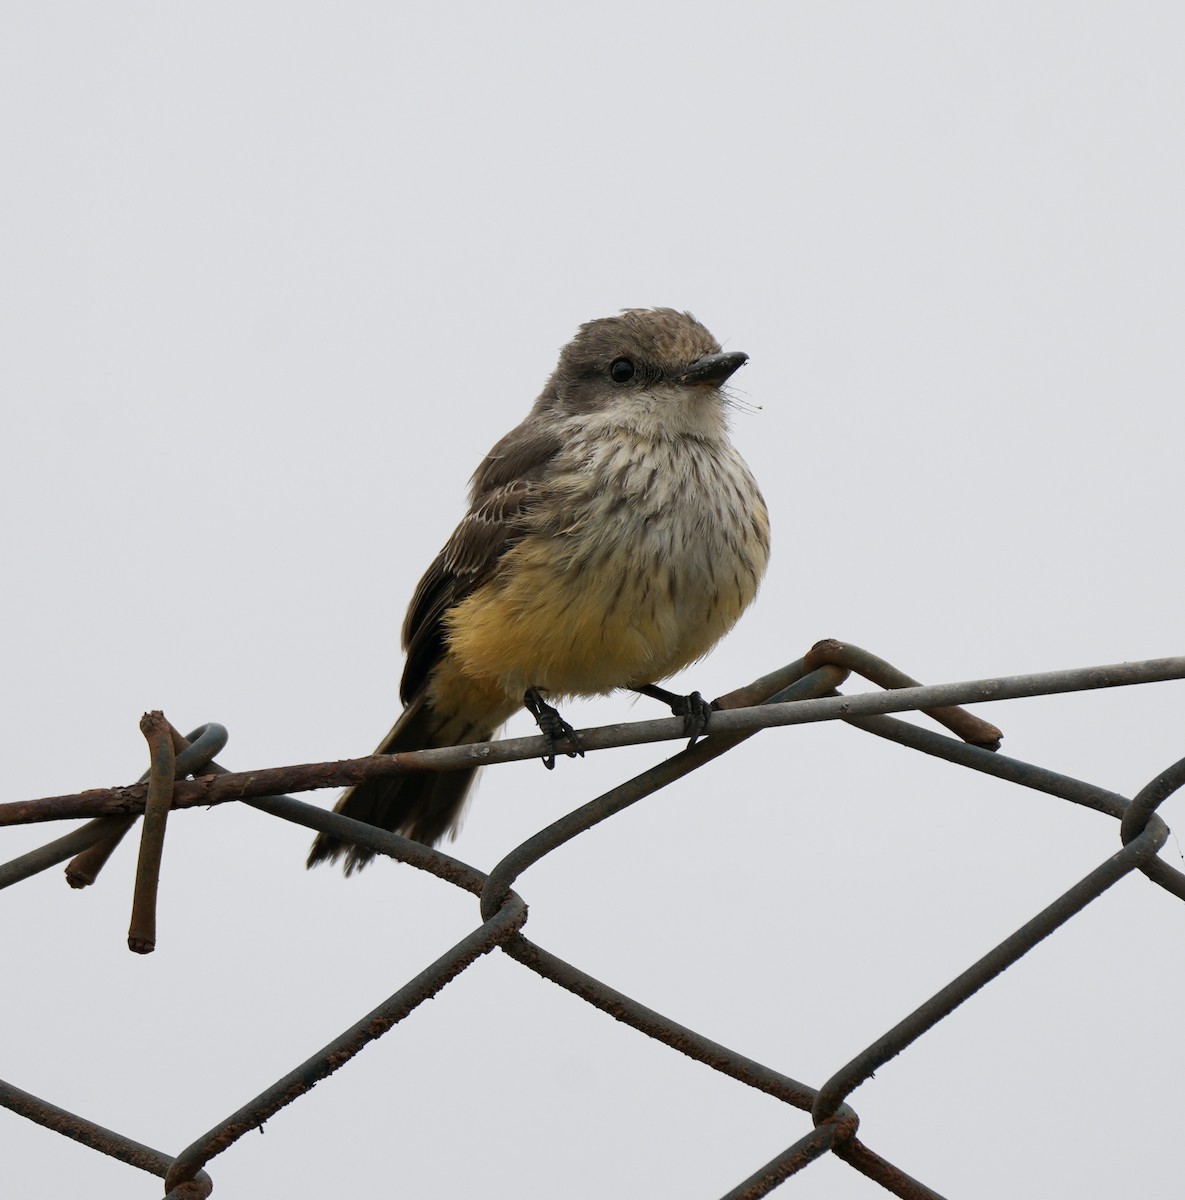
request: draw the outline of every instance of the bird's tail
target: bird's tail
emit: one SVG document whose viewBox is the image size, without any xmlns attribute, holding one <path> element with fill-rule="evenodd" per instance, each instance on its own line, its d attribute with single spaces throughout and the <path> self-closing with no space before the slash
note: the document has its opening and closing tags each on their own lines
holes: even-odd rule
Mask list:
<svg viewBox="0 0 1185 1200">
<path fill-rule="evenodd" d="M 446 771 L 415 771 L 393 777 L 364 782 L 347 789 L 336 804 L 334 811 L 427 845 L 436 844 L 447 832 L 455 831 L 477 768 Z M 489 740 L 497 728 L 469 718 L 439 714 L 428 702 L 426 689 L 411 701 L 375 753 L 383 754 L 442 747 Z M 305 866 L 311 867 L 325 860 L 333 862 L 344 856 L 344 870 L 347 875 L 371 862 L 375 851 L 321 833 L 314 842 Z"/>
</svg>

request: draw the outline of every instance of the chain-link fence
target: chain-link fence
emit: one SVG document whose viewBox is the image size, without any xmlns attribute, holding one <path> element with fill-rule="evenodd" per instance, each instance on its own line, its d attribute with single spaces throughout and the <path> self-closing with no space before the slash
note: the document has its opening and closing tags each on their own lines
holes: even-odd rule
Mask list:
<svg viewBox="0 0 1185 1200">
<path fill-rule="evenodd" d="M 491 764 L 537 756 L 545 745 L 537 738 L 231 774 L 213 761 L 226 743 L 226 730 L 209 724 L 183 739 L 159 713 L 147 714 L 141 725 L 150 746 L 151 768 L 138 785 L 0 805 L 0 826 L 89 818 L 87 825 L 0 867 L 1 888 L 68 860 L 67 879 L 74 888 L 92 883 L 112 850 L 140 815 L 144 816 L 129 945 L 140 953 L 154 946 L 156 885 L 169 810 L 236 800 L 279 818 L 370 847 L 472 893 L 480 902 L 480 924 L 377 1007 L 175 1156 L 151 1148 L 2 1081 L 0 1103 L 22 1116 L 163 1179 L 168 1198 L 207 1196 L 214 1186 L 204 1167 L 219 1153 L 301 1096 L 439 991 L 477 959 L 495 949 L 668 1047 L 810 1115 L 812 1129 L 727 1192 L 729 1200 L 763 1196 L 829 1151 L 897 1197 L 936 1197 L 940 1194 L 883 1158 L 857 1136 L 859 1117 L 845 1100 L 856 1087 L 1120 879 L 1136 871 L 1185 901 L 1185 875 L 1157 856 L 1169 833 L 1155 809 L 1185 781 L 1185 758 L 1161 771 L 1133 798 L 997 753 L 999 730 L 955 705 L 1185 678 L 1185 657 L 925 687 L 858 647 L 828 641 L 818 644 L 806 657 L 717 700 L 708 737 L 576 809 L 522 843 L 487 873 L 434 850 L 281 794 L 350 784 L 397 772 Z M 527 908 L 512 886 L 524 870 L 571 839 L 719 756 L 763 728 L 835 719 L 928 755 L 1093 809 L 1118 820 L 1121 847 L 1057 899 L 822 1082 L 813 1086 L 745 1057 L 653 1011 L 523 937 Z M 582 744 L 588 751 L 679 737 L 683 721 L 666 719 L 581 731 Z M 886 715 L 919 709 L 957 735 L 953 738 Z M 836 691 L 852 670 L 887 690 L 845 697 Z"/>
</svg>

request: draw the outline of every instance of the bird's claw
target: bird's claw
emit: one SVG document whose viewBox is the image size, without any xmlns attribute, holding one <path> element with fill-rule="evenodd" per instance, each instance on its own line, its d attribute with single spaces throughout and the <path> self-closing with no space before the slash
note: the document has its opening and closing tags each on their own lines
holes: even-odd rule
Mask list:
<svg viewBox="0 0 1185 1200">
<path fill-rule="evenodd" d="M 584 757 L 584 748 L 577 732 L 561 715 L 557 709 L 546 702 L 538 690 L 530 687 L 524 695 L 524 705 L 534 718 L 541 733 L 548 742 L 548 751 L 543 757 L 544 766 L 549 770 L 554 769 L 556 758 L 556 742 L 565 740 L 570 748 L 564 752 L 569 757 Z"/>
<path fill-rule="evenodd" d="M 683 717 L 685 734 L 689 737 L 688 749 L 694 747 L 699 739 L 706 733 L 714 706 L 697 691 L 682 696 L 653 684 L 633 686 L 632 690 L 659 700 L 667 705 L 674 716 Z"/>
<path fill-rule="evenodd" d="M 671 704 L 672 715 L 684 717 L 684 733 L 689 737 L 688 749 L 694 747 L 699 739 L 706 733 L 713 709 L 711 704 L 697 690 L 688 695 L 676 698 Z"/>
</svg>

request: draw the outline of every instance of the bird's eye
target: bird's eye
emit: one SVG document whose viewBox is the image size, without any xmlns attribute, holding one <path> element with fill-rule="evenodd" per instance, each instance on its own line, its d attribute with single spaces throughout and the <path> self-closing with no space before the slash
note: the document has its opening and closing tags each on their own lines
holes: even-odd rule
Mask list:
<svg viewBox="0 0 1185 1200">
<path fill-rule="evenodd" d="M 620 384 L 630 381 L 635 376 L 635 366 L 631 360 L 623 357 L 615 360 L 610 367 L 610 376 L 613 381 Z"/>
</svg>

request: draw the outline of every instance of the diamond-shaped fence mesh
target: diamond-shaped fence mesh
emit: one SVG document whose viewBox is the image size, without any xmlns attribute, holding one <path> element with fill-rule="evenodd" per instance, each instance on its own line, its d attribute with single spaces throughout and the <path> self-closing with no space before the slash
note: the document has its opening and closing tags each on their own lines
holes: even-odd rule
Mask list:
<svg viewBox="0 0 1185 1200">
<path fill-rule="evenodd" d="M 684 1055 L 808 1114 L 810 1130 L 727 1192 L 729 1200 L 764 1196 L 829 1152 L 895 1196 L 933 1198 L 940 1194 L 877 1154 L 858 1134 L 859 1116 L 845 1101 L 855 1088 L 1119 880 L 1136 872 L 1185 901 L 1185 875 L 1157 856 L 1169 833 L 1155 809 L 1185 782 L 1185 759 L 1166 767 L 1132 798 L 996 753 L 1000 731 L 955 705 L 1185 678 L 1185 657 L 924 687 L 858 647 L 824 641 L 804 658 L 716 701 L 708 737 L 574 810 L 528 839 L 486 873 L 445 854 L 282 794 L 346 785 L 387 774 L 505 762 L 541 754 L 542 738 L 524 738 L 450 749 L 232 773 L 213 761 L 226 742 L 226 730 L 210 724 L 183 738 L 156 712 L 141 722 L 151 753 L 151 769 L 137 785 L 0 805 L 0 826 L 90 818 L 73 832 L 0 867 L 1 888 L 68 860 L 67 879 L 76 888 L 92 883 L 119 839 L 144 815 L 129 944 L 138 953 L 152 950 L 155 938 L 155 890 L 169 810 L 236 800 L 288 821 L 363 844 L 474 894 L 481 917 L 473 930 L 340 1035 L 175 1155 L 153 1149 L 2 1081 L 0 1103 L 19 1115 L 163 1179 L 167 1198 L 208 1196 L 214 1184 L 204 1169 L 218 1154 L 311 1089 L 490 951 L 499 951 L 615 1018 Z M 1031 788 L 1113 817 L 1118 822 L 1119 850 L 822 1082 L 803 1082 L 703 1037 L 555 956 L 523 936 L 527 907 L 512 887 L 524 870 L 576 836 L 717 757 L 764 728 L 839 719 L 857 729 L 1020 787 Z M 682 721 L 667 719 L 581 731 L 584 748 L 599 749 L 681 736 Z M 845 697 L 836 690 L 852 670 L 887 689 Z M 953 737 L 888 716 L 918 709 L 958 736 Z"/>
</svg>

